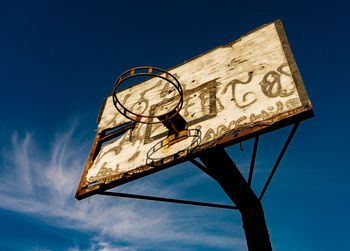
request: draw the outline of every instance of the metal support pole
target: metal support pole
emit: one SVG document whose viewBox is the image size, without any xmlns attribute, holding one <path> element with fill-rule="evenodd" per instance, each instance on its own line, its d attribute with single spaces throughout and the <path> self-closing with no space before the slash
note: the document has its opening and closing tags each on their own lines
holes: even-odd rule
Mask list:
<svg viewBox="0 0 350 251">
<path fill-rule="evenodd" d="M 240 172 L 235 164 L 223 148 L 216 148 L 218 149 L 213 149 L 199 156 L 200 159 L 210 172 L 211 176 L 218 182 L 237 207 L 241 214 L 248 247 L 248 251 L 271 251 L 272 248 L 265 220 L 263 209 L 260 201 L 250 187 Z"/>
</svg>

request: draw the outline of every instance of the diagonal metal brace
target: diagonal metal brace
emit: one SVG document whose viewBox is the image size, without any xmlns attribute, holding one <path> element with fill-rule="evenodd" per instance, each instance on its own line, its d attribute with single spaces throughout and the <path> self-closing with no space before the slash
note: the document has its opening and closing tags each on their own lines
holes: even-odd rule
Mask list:
<svg viewBox="0 0 350 251">
<path fill-rule="evenodd" d="M 263 189 L 262 189 L 261 193 L 259 197 L 259 200 L 262 200 L 263 197 L 274 175 L 285 153 L 292 139 L 295 134 L 300 123 L 298 122 L 299 123 L 295 123 L 284 145 L 276 161 L 268 178 Z"/>
<path fill-rule="evenodd" d="M 184 200 L 166 198 L 151 196 L 132 194 L 115 192 L 103 191 L 96 194 L 126 198 L 140 199 L 143 200 L 155 201 L 173 203 L 190 205 L 201 206 L 216 208 L 231 209 L 237 209 L 237 206 L 219 204 L 203 202 Z"/>
<path fill-rule="evenodd" d="M 195 159 L 193 158 L 194 159 L 190 159 L 191 164 L 192 163 L 208 175 L 212 177 L 212 175 L 208 168 L 206 167 L 201 163 Z"/>
<path fill-rule="evenodd" d="M 248 182 L 249 186 L 251 186 L 253 175 L 255 163 L 257 150 L 258 147 L 259 137 L 258 135 L 257 137 L 255 137 L 253 150 L 251 160 L 249 174 L 248 178 Z"/>
</svg>

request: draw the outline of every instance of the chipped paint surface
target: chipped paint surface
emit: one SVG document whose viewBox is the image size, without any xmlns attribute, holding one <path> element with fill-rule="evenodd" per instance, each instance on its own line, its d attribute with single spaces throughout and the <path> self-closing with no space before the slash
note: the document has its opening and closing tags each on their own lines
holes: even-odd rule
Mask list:
<svg viewBox="0 0 350 251">
<path fill-rule="evenodd" d="M 229 142 L 237 137 L 233 134 L 239 129 L 252 128 L 254 132 L 260 130 L 259 123 L 265 127 L 300 113 L 311 110 L 311 105 L 308 99 L 294 61 L 291 54 L 280 23 L 276 22 L 259 29 L 226 46 L 217 48 L 186 63 L 171 69 L 170 73 L 176 76 L 182 85 L 184 93 L 184 103 L 180 114 L 187 121 L 189 129 L 195 129 L 200 131 L 200 144 L 197 151 L 215 146 L 219 144 Z M 125 132 L 120 138 L 104 143 L 95 158 L 89 163 L 81 184 L 85 186 L 98 181 L 108 182 L 152 168 L 146 165 L 146 154 L 154 145 L 167 137 L 167 129 L 161 124 L 137 124 L 134 128 Z M 172 108 L 178 99 L 173 87 L 165 82 L 155 78 L 121 92 L 119 98 L 133 111 L 148 115 L 154 115 L 161 114 Z M 111 97 L 108 97 L 98 125 L 98 132 L 102 133 L 130 121 L 116 111 Z M 186 141 L 179 144 L 179 148 L 185 148 Z M 163 149 L 157 153 L 157 158 L 161 154 L 167 152 Z M 170 152 L 176 153 L 175 144 Z"/>
</svg>

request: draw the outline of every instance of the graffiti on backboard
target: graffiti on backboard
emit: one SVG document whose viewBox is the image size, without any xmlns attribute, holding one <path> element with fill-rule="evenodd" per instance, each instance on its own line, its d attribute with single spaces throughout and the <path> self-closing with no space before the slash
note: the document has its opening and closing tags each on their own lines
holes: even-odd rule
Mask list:
<svg viewBox="0 0 350 251">
<path fill-rule="evenodd" d="M 235 78 L 229 81 L 220 82 L 220 77 L 198 85 L 194 88 L 190 88 L 191 83 L 183 83 L 183 107 L 180 113 L 187 122 L 189 127 L 200 129 L 202 137 L 201 144 L 206 143 L 242 126 L 269 119 L 286 111 L 289 111 L 300 106 L 300 101 L 295 94 L 296 88 L 289 70 L 287 63 L 282 63 L 277 69 L 269 71 L 263 75 L 254 73 L 253 71 L 246 72 L 246 76 L 241 79 Z M 120 163 L 116 164 L 111 168 L 107 167 L 106 159 L 113 159 L 123 151 L 123 159 L 130 163 L 140 155 L 140 150 L 127 152 L 123 149 L 128 146 L 133 146 L 142 142 L 145 146 L 167 136 L 167 129 L 161 124 L 150 124 L 146 125 L 137 123 L 133 129 L 128 131 L 119 138 L 117 144 L 106 145 L 105 150 L 100 152 L 93 162 L 97 172 L 90 176 L 89 182 L 95 181 L 107 176 L 118 173 Z M 152 92 L 154 87 L 149 88 L 141 92 L 137 103 L 135 103 L 135 111 L 141 112 L 149 111 L 150 115 L 158 114 L 159 110 L 171 103 L 174 99 L 174 96 L 169 98 L 168 94 L 176 90 L 172 87 L 166 84 L 159 94 L 159 103 L 153 104 L 146 98 L 148 92 Z M 219 116 L 223 117 L 220 123 L 216 122 L 205 126 L 203 122 Z M 227 109 L 232 110 L 236 117 L 229 117 L 224 113 Z M 129 99 L 130 94 L 124 96 L 124 103 Z"/>
</svg>

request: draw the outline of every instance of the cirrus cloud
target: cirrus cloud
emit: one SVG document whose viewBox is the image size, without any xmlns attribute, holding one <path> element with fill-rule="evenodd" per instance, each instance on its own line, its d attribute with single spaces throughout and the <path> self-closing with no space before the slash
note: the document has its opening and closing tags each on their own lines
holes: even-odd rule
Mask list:
<svg viewBox="0 0 350 251">
<path fill-rule="evenodd" d="M 21 137 L 18 133 L 13 133 L 10 146 L 2 147 L 2 155 L 7 157 L 2 159 L 0 175 L 4 178 L 0 184 L 0 207 L 14 211 L 33 215 L 55 226 L 74 229 L 85 232 L 92 232 L 95 237 L 92 238 L 91 250 L 141 250 L 158 249 L 167 250 L 190 249 L 194 247 L 214 248 L 224 250 L 246 250 L 245 240 L 241 228 L 240 218 L 237 212 L 214 209 L 162 204 L 96 196 L 80 201 L 75 200 L 74 195 L 84 164 L 87 153 L 87 145 L 77 139 L 74 127 L 55 136 L 50 147 L 44 150 L 39 148 L 32 134 L 28 133 Z M 205 187 L 209 181 L 205 175 L 195 170 L 187 171 L 190 167 L 186 165 L 171 171 L 163 171 L 162 176 L 163 182 L 159 182 L 156 178 L 143 179 L 137 182 L 133 182 L 118 189 L 145 194 L 156 194 L 162 196 L 174 197 L 184 195 L 198 185 Z M 186 176 L 182 173 L 186 169 Z"/>
</svg>

